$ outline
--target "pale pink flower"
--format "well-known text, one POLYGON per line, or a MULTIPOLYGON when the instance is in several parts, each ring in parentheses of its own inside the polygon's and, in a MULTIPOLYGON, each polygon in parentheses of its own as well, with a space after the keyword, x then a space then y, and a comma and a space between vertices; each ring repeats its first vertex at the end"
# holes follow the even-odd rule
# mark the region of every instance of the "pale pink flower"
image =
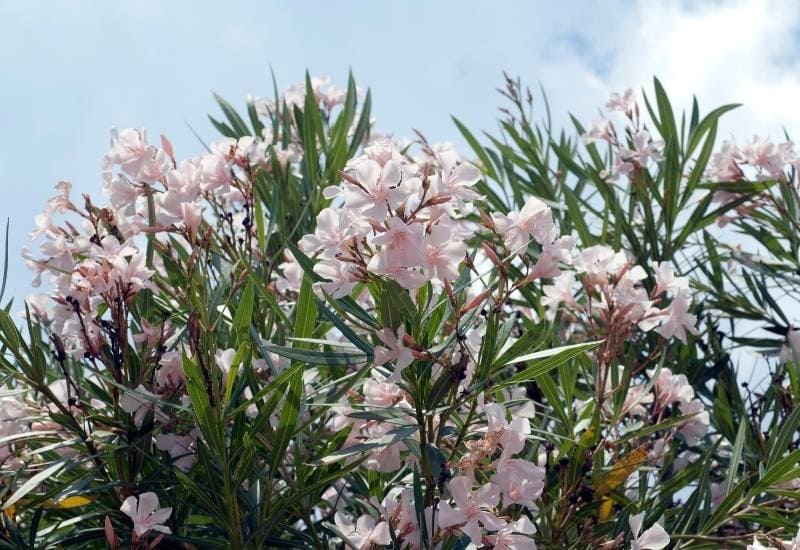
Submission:
POLYGON ((202 190, 214 192, 219 191, 224 192, 229 189, 232 178, 230 163, 223 154, 215 153, 209 153, 202 156, 199 163, 200 167, 199 182, 200 180, 202 190))
POLYGON ((689 306, 689 301, 688 292, 683 291, 677 294, 669 305, 665 310, 666 315, 662 321, 662 324, 655 330, 666 339, 676 337, 685 344, 687 343, 686 332, 696 335, 699 333, 695 325, 697 321, 696 316, 688 312, 689 306))
POLYGON ((694 399, 688 402, 679 402, 679 409, 683 415, 693 415, 680 427, 679 432, 684 438, 689 446, 697 445, 702 438, 707 434, 710 423, 710 417, 709 412, 705 410, 703 403, 698 399, 694 399))
MULTIPOLYGON (((0 398, 0 438, 3 438, 15 435, 23 431, 28 422, 24 419, 27 415, 27 408, 25 402, 16 396, 4 396, 0 398)), ((16 457, 11 442, 4 444, 0 444, 0 466, 15 468, 21 465, 20 460, 16 457)))
POLYGON ((393 217, 388 220, 388 228, 373 239, 373 243, 382 247, 379 254, 385 255, 387 265, 395 267, 414 267, 422 265, 425 259, 423 248, 424 229, 422 224, 416 223, 407 224, 397 218, 393 217))
MULTIPOLYGON (((632 323, 638 323, 643 330, 649 330, 642 321, 650 314, 658 312, 658 310, 653 311, 653 303, 649 298, 647 291, 638 283, 646 277, 646 273, 641 266, 633 266, 622 274, 610 289, 611 301, 620 309, 626 311, 628 320, 632 323)), ((599 307, 607 307, 607 304, 603 301, 599 307)))
POLYGON ((657 296, 664 292, 669 292, 675 295, 683 291, 688 291, 689 285, 688 277, 682 277, 676 276, 673 267, 667 262, 652 262, 652 268, 654 272, 657 285, 654 294, 657 296))
MULTIPOLYGON (((108 276, 110 285, 119 285, 124 294, 130 295, 135 294, 149 285, 149 280, 155 272, 146 267, 146 258, 145 254, 141 252, 136 252, 127 258, 121 254, 117 255, 111 259, 111 269, 108 276)), ((117 289, 112 286, 112 291, 117 289)))
POLYGON ((181 216, 184 224, 189 232, 190 238, 192 241, 196 238, 198 230, 202 221, 202 210, 199 204, 195 203, 183 203, 181 206, 181 216))
POLYGON ((369 550, 373 545, 384 546, 391 544, 391 537, 389 527, 387 523, 382 521, 376 523, 375 519, 367 515, 363 515, 358 518, 355 524, 349 519, 337 512, 334 517, 334 522, 338 530, 351 544, 360 550, 369 550))
MULTIPOLYGON (((398 539, 405 543, 410 544, 412 548, 419 548, 411 540, 419 538, 418 526, 417 522, 416 511, 413 500, 413 490, 410 488, 405 488, 394 487, 388 493, 378 508, 381 512, 382 516, 387 522, 391 522, 394 527, 394 531, 398 539)), ((429 532, 434 532, 433 526, 430 524, 431 514, 426 514, 429 526, 429 532)))
POLYGON ((584 249, 575 261, 575 267, 578 273, 585 273, 595 279, 603 280, 610 275, 616 275, 621 269, 627 265, 627 258, 623 252, 616 252, 611 248, 605 245, 595 245, 588 248, 584 249))
POLYGON ((545 470, 529 461, 523 459, 502 457, 494 463, 496 473, 491 477, 491 482, 499 488, 503 496, 503 505, 507 507, 513 504, 519 504, 534 510, 538 509, 534 501, 541 495, 544 485, 545 470))
POLYGON ((162 434, 156 435, 156 446, 159 450, 166 451, 174 461, 173 464, 182 471, 188 471, 194 465, 197 437, 197 431, 195 430, 186 435, 179 435, 172 433, 162 434))
POLYGON ((609 111, 618 111, 626 114, 630 113, 635 105, 635 94, 632 88, 628 88, 621 94, 618 92, 613 92, 610 96, 606 104, 606 109, 609 111))
POLYGON ((644 405, 650 404, 654 402, 654 397, 652 393, 646 390, 644 385, 629 386, 622 409, 623 413, 633 416, 643 416, 648 413, 644 405))
POLYGON ((177 390, 185 385, 186 377, 183 369, 182 358, 183 353, 180 349, 175 351, 168 351, 163 353, 156 368, 155 375, 155 379, 157 386, 157 391, 163 393, 177 390))
MULTIPOLYGON (((404 447, 403 443, 395 442, 395 443, 373 447, 368 450, 368 456, 364 463, 364 467, 370 470, 381 472, 394 472, 400 469, 403 465, 400 454, 404 447)), ((365 442, 377 442, 391 436, 390 432, 397 427, 393 423, 372 421, 363 425, 359 430, 359 439, 358 443, 365 442)))
POLYGON ((670 537, 660 524, 656 523, 651 527, 642 533, 642 525, 645 513, 642 513, 629 517, 629 523, 633 539, 631 547, 631 550, 659 550, 666 547, 670 541, 670 537))
POLYGON ((439 527, 444 528, 455 527, 468 536, 474 544, 480 545, 482 538, 481 526, 489 531, 497 531, 507 524, 490 511, 499 504, 500 492, 498 487, 488 483, 473 493, 472 488, 473 480, 466 476, 459 476, 452 479, 448 485, 451 495, 458 509, 454 509, 447 501, 442 500, 439 505, 439 527))
POLYGON ((675 459, 672 465, 672 472, 677 473, 681 471, 701 458, 701 455, 692 451, 687 450, 678 455, 675 459))
MULTIPOLYGON (((673 374, 669 368, 661 368, 654 384, 659 403, 663 406, 676 402, 685 404, 694 399, 695 393, 693 388, 684 374, 673 374)), ((654 371, 647 371, 650 376, 655 375, 654 371)))
POLYGON ((648 455, 648 463, 659 468, 662 468, 664 464, 665 455, 669 448, 668 441, 663 436, 654 441, 648 455))
POLYGON ((382 168, 389 162, 392 161, 402 165, 405 160, 398 148, 391 139, 386 138, 373 141, 370 145, 364 148, 363 153, 364 157, 373 160, 382 168))
POLYGON ((55 188, 59 193, 49 199, 47 205, 47 209, 55 213, 63 214, 76 209, 69 197, 72 187, 71 183, 65 181, 61 181, 55 185, 55 188))
POLYGON ((575 277, 573 272, 569 271, 565 271, 556 277, 551 285, 544 285, 542 288, 544 296, 541 299, 541 303, 547 310, 548 318, 553 319, 560 304, 563 303, 569 306, 575 306, 576 302, 573 293, 573 288, 575 285, 575 277))
POLYGON ((423 265, 428 276, 437 278, 441 281, 454 281, 458 276, 458 266, 465 257, 466 245, 460 240, 452 239, 451 227, 440 222, 433 227, 424 240, 424 254, 423 265))
POLYGON ((345 230, 349 223, 344 211, 331 208, 325 208, 319 212, 316 219, 317 223, 316 228, 314 233, 305 235, 298 244, 301 250, 305 253, 311 255, 321 251, 322 258, 332 259, 340 248, 346 241, 345 230))
POLYGON ((388 380, 390 382, 395 382, 401 378, 402 371, 413 361, 413 355, 412 350, 404 345, 403 341, 406 334, 405 327, 401 325, 398 329, 396 336, 392 329, 384 328, 376 334, 384 345, 374 347, 374 365, 379 366, 384 365, 388 362, 395 361, 395 368, 388 380))
POLYGON ((279 292, 284 295, 288 292, 299 292, 300 290, 304 274, 304 271, 292 253, 288 249, 284 251, 285 262, 278 265, 280 272, 275 282, 276 287, 279 292))
POLYGON ((173 508, 159 508, 159 503, 158 496, 152 492, 140 494, 138 498, 134 496, 129 496, 123 503, 120 508, 123 513, 130 517, 133 522, 133 529, 136 535, 140 537, 151 531, 156 531, 168 534, 172 531, 164 524, 171 514, 173 508))
POLYGON ((511 212, 507 215, 500 213, 492 213, 492 219, 499 234, 503 235, 506 247, 514 253, 521 253, 532 238, 541 243, 549 243, 552 239, 548 240, 554 229, 551 208, 535 197, 530 197, 519 212, 511 212))
POLYGON ((390 407, 396 404, 402 398, 403 394, 402 390, 398 385, 387 380, 378 380, 374 372, 372 377, 365 380, 362 387, 364 395, 364 404, 368 406, 377 407, 390 407))
POLYGON ((650 162, 657 162, 663 159, 661 152, 663 145, 663 141, 654 141, 647 130, 637 130, 632 137, 633 149, 620 148, 620 156, 627 162, 633 161, 640 166, 646 166, 650 162))
POLYGON ((102 187, 103 194, 108 197, 111 203, 114 207, 122 209, 129 214, 133 212, 133 205, 141 193, 141 189, 130 182, 125 176, 110 172, 103 182, 102 187))
POLYGON ((156 417, 160 420, 165 420, 166 417, 155 405, 159 398, 147 390, 141 383, 135 390, 125 392, 120 399, 120 407, 127 413, 133 416, 134 425, 138 428, 141 427, 148 413, 155 410, 156 417))
MULTIPOLYGON (((136 182, 153 183, 165 176, 171 166, 171 161, 165 152, 148 144, 145 130, 137 130, 128 128, 119 132, 113 128, 111 132, 111 149, 107 156, 106 167, 108 162, 119 165, 123 171, 136 182)), ((120 182, 112 185, 120 185, 124 183, 120 182)))
POLYGON ((527 437, 531 432, 529 420, 527 418, 517 417, 510 424, 506 418, 506 407, 498 403, 484 404, 484 397, 482 393, 479 397, 479 404, 486 414, 487 428, 487 436, 494 435, 502 448, 504 457, 509 457, 521 451, 524 447, 527 437))
POLYGON ((165 321, 162 325, 158 323, 152 324, 143 319, 139 322, 141 331, 133 335, 133 339, 137 344, 146 348, 150 349, 167 339, 174 332, 174 328, 169 321, 165 321))
POLYGON ((280 143, 271 146, 271 150, 274 154, 278 162, 282 169, 286 169, 286 166, 298 163, 302 160, 303 154, 302 148, 292 142, 285 147, 281 147, 280 143))
POLYGON ((323 260, 315 264, 314 268, 314 272, 328 281, 319 282, 315 283, 315 287, 319 288, 330 295, 334 298, 341 298, 349 295, 359 280, 355 276, 353 264, 334 260, 323 260))
POLYGON ((348 208, 360 211, 366 216, 378 222, 383 222, 390 208, 394 209, 402 203, 405 198, 405 193, 401 187, 403 183, 402 173, 398 164, 391 160, 382 167, 376 162, 370 159, 361 159, 348 171, 359 184, 344 182, 344 199, 348 208))
MULTIPOLYGON (((744 176, 743 172, 739 165, 743 160, 739 148, 733 143, 727 140, 723 142, 719 151, 713 154, 709 163, 708 176, 711 181, 716 182, 733 182, 741 180, 744 176)), ((729 199, 734 197, 734 194, 722 192, 715 193, 715 200, 725 202, 729 199)))
MULTIPOLYGON (((559 267, 559 263, 569 264, 573 261, 572 252, 576 240, 570 236, 562 236, 551 241, 542 242, 542 250, 535 264, 526 278, 530 281, 542 278, 553 278, 558 276, 561 272, 559 267)), ((555 230, 553 230, 553 238, 555 235, 555 230)))
POLYGON ((442 168, 445 166, 453 166, 461 161, 461 157, 453 143, 449 142, 436 142, 431 148, 431 157, 427 151, 423 152, 423 158, 419 163, 431 163, 435 166, 442 168))
POLYGON ((111 128, 111 148, 109 155, 112 162, 119 165, 124 171, 130 175, 134 175, 138 172, 139 168, 151 153, 151 147, 148 143, 145 131, 129 128, 119 131, 115 128, 111 128))
POLYGON ((776 146, 769 138, 760 139, 759 136, 754 136, 753 140, 747 143, 741 150, 742 161, 756 168, 759 172, 758 179, 764 179, 768 177, 779 179, 783 177, 785 165, 794 161, 796 156, 793 150, 793 145, 790 141, 776 146))
POLYGON ((436 194, 455 198, 459 208, 463 209, 466 203, 480 199, 481 195, 471 188, 481 179, 482 175, 479 169, 473 165, 468 163, 462 163, 456 164, 448 157, 446 162, 442 162, 442 175, 437 179, 436 194))
POLYGON ((587 145, 599 141, 610 141, 612 133, 612 127, 611 122, 607 119, 600 119, 592 122, 589 131, 580 136, 583 143, 587 145))
POLYGON ((394 280, 404 288, 408 290, 416 290, 425 284, 428 279, 423 274, 419 269, 413 268, 408 268, 394 263, 391 254, 387 252, 381 251, 370 259, 367 268, 370 272, 380 276, 387 276, 394 280))

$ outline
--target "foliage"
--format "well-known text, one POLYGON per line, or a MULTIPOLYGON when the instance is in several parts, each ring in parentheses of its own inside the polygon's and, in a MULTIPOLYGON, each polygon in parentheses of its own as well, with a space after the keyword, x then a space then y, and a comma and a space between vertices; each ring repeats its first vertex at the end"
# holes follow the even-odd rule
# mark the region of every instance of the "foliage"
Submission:
POLYGON ((477 135, 453 119, 476 159, 469 163, 448 144, 391 140, 373 129, 370 92, 361 92, 351 77, 345 90, 306 75, 305 82, 269 99, 249 100, 244 117, 218 96, 222 117, 210 121, 223 136, 198 157, 179 161, 165 136, 157 148, 141 130, 115 131, 102 168, 107 205, 73 202, 66 182, 35 223, 42 254, 25 256, 37 278, 47 274, 51 292, 28 298, 20 330, 7 306, 1 312, 0 456, 3 547, 318 548, 595 548, 800 547, 794 536, 798 525, 800 342, 792 317, 800 287, 798 161, 789 143, 716 144, 719 119, 734 106, 677 114, 659 80, 640 103, 631 91, 610 97, 606 118, 571 132, 554 130, 545 98, 543 123, 535 122, 533 93, 507 77, 499 133, 477 135), (764 374, 761 384, 743 382, 751 370, 764 374))

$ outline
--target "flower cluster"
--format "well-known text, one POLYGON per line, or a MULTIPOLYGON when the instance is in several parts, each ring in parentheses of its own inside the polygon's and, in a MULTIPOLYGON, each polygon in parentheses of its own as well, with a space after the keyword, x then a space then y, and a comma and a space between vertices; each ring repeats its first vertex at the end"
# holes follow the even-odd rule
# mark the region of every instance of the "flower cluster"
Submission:
MULTIPOLYGON (((731 141, 724 141, 719 150, 712 155, 708 169, 708 176, 711 181, 732 183, 747 180, 772 180, 789 181, 788 173, 794 173, 800 163, 800 157, 794 150, 794 144, 790 141, 775 144, 770 138, 755 137, 741 146, 731 141)), ((722 201, 730 200, 730 195, 719 194, 717 198, 722 201)))
MULTIPOLYGON (((537 501, 544 487, 545 468, 520 456, 530 434, 529 420, 522 416, 508 422, 508 409, 500 403, 485 404, 481 394, 479 401, 483 416, 483 428, 478 430, 480 437, 467 441, 462 455, 456 467, 458 475, 446 483, 451 500, 441 499, 437 506, 428 505, 424 512, 428 524, 426 528, 435 540, 443 540, 450 533, 467 535, 475 545, 489 545, 495 548, 532 548, 534 526, 525 514, 512 522, 508 519, 517 506, 534 512, 538 509, 537 501)), ((362 515, 357 524, 370 526, 370 536, 385 532, 390 525, 402 548, 421 548, 420 528, 411 488, 399 488, 390 492, 376 508, 380 511, 380 522, 362 515)), ((367 467, 390 473, 400 469, 400 444, 384 447, 379 453, 372 454, 366 463, 367 467)), ((392 397, 387 401, 375 401, 376 389, 374 381, 366 381, 364 391, 370 402, 364 405, 388 407, 398 399, 399 389, 392 384, 392 397)), ((348 524, 337 515, 337 525, 350 542, 361 548, 368 535, 366 529, 347 529, 348 524)), ((408 407, 408 403, 398 402, 396 407, 408 407)), ((357 433, 367 434, 362 424, 357 433)), ((384 384, 384 396, 388 393, 384 384)))
POLYGON ((621 113, 625 118, 627 123, 622 136, 619 135, 612 120, 608 118, 603 118, 593 122, 589 131, 583 134, 581 138, 584 144, 589 145, 599 141, 607 142, 613 151, 613 162, 610 172, 603 172, 601 176, 616 180, 623 176, 635 177, 637 171, 647 167, 650 163, 656 163, 663 158, 662 152, 664 145, 663 141, 653 139, 650 132, 644 125, 640 115, 640 110, 632 89, 627 89, 624 94, 614 93, 606 104, 607 113, 621 113))
POLYGON ((367 146, 361 156, 349 162, 343 174, 343 184, 327 188, 324 195, 339 202, 338 206, 325 208, 318 214, 316 231, 300 240, 300 248, 307 254, 320 256, 314 271, 327 281, 319 285, 321 289, 336 298, 348 295, 359 282, 369 282, 371 276, 383 276, 395 280, 404 288, 414 291, 428 281, 453 281, 458 275, 458 266, 467 252, 462 238, 465 228, 459 218, 479 196, 473 188, 480 178, 480 172, 472 165, 461 162, 452 148, 434 150, 419 163, 403 154, 396 144, 388 139, 367 146))
POLYGON ((540 279, 552 279, 552 283, 544 285, 542 303, 547 309, 548 318, 553 319, 560 308, 577 317, 599 318, 610 334, 619 328, 625 338, 631 326, 635 325, 645 332, 654 329, 666 339, 676 337, 686 344, 686 332, 697 334, 696 317, 689 312, 690 300, 688 278, 676 276, 672 266, 664 262, 651 265, 654 283, 650 292, 643 284, 649 277, 644 267, 633 264, 625 253, 604 245, 595 245, 580 251, 575 250, 573 237, 567 236, 558 237, 550 208, 539 199, 530 198, 519 212, 512 212, 507 215, 496 213, 486 223, 494 231, 501 235, 509 255, 519 254, 526 255, 528 245, 533 239, 541 249, 536 261, 522 283, 527 284, 540 279), (659 308, 668 295, 671 299, 669 305, 659 308))

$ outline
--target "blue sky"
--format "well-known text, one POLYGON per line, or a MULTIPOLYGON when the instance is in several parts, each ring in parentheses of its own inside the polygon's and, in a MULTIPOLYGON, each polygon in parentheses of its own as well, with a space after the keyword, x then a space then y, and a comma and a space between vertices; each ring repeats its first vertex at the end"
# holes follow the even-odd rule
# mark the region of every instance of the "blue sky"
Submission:
POLYGON ((11 218, 9 291, 18 301, 31 291, 28 273, 18 259, 33 221, 59 180, 71 180, 76 192, 100 193, 99 158, 107 149, 109 127, 145 127, 154 137, 163 132, 171 139, 179 156, 195 154, 201 148, 185 124, 190 122, 204 138, 215 136, 204 115, 214 111, 212 89, 240 106, 246 94, 271 94, 270 65, 283 88, 301 79, 305 69, 343 83, 350 68, 361 86, 372 88, 378 128, 402 137, 417 127, 433 140, 459 141, 449 117, 453 113, 474 129, 492 129, 500 99, 496 91, 505 70, 547 90, 557 121, 564 121, 567 110, 589 120, 613 89, 646 86, 656 73, 681 104, 696 92, 705 107, 736 101, 747 105, 730 117, 722 133, 748 137, 755 132, 780 136, 783 126, 800 129, 800 72, 794 57, 800 25, 800 6, 795 2, 604 2, 600 3, 508 1, 376 2, 357 1, 259 2, 122 1, 42 2, 4 0, 0 5, 0 192, 0 219, 11 218))

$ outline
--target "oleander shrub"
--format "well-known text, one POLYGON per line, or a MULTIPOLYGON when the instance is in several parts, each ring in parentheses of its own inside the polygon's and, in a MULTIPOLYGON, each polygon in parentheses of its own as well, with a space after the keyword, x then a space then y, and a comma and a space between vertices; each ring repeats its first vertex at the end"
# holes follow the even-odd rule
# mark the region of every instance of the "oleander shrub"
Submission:
POLYGON ((799 548, 800 447, 800 332, 795 332, 800 287, 798 157, 790 141, 718 141, 718 122, 733 104, 702 114, 696 100, 685 114, 676 112, 658 79, 647 90, 611 95, 600 120, 554 129, 545 97, 537 98, 517 80, 506 78, 497 131, 478 133, 454 118, 454 127, 471 149, 382 134, 374 124, 371 95, 349 81, 345 89, 307 75, 305 81, 269 98, 249 99, 243 114, 222 98, 212 124, 222 137, 198 144, 198 157, 179 156, 169 141, 135 129, 115 130, 101 164, 102 193, 77 197, 64 181, 35 222, 25 260, 45 292, 0 310, 0 485, 2 547, 463 549, 602 548, 799 548))

